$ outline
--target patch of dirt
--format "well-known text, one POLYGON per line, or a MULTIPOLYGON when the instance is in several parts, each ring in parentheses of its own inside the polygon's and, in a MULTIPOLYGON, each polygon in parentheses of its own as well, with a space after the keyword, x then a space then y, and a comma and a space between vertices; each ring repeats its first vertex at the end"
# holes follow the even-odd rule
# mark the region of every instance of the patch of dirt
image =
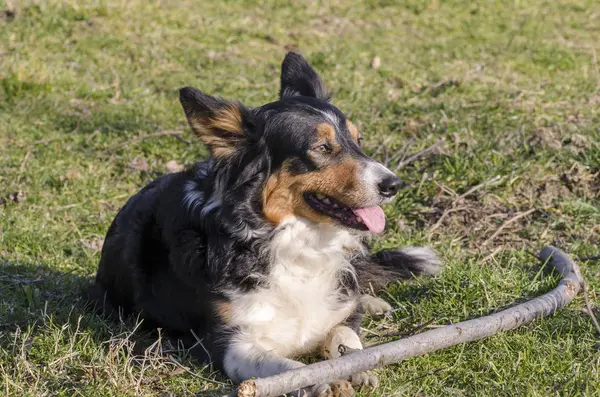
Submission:
POLYGON ((554 128, 542 127, 535 130, 535 131, 532 135, 528 137, 526 141, 532 151, 534 151, 538 148, 544 148, 556 150, 566 149, 575 154, 579 154, 591 148, 595 144, 587 137, 578 133, 566 134, 557 132, 554 128))
MULTIPOLYGON (((522 212, 516 207, 508 206, 495 194, 476 193, 471 196, 461 198, 441 192, 433 201, 430 211, 425 216, 429 229, 430 236, 448 234, 461 236, 462 243, 472 249, 480 248, 482 244, 498 229, 499 225, 522 212)), ((512 223, 507 232, 495 238, 492 245, 502 244, 522 240, 509 231, 517 229, 532 218, 526 217, 516 222, 512 223)))
POLYGON ((543 147, 550 148, 555 150, 559 150, 563 147, 561 141, 557 135, 557 133, 550 128, 543 127, 536 129, 532 136, 527 139, 527 143, 533 151, 538 147, 543 147))
POLYGON ((580 134, 574 133, 570 137, 563 141, 568 150, 575 154, 579 154, 584 152, 592 146, 589 140, 586 136, 580 134))
POLYGON ((592 172, 588 170, 584 166, 579 163, 575 163, 569 170, 561 174, 560 179, 561 181, 570 191, 578 196, 582 196, 586 198, 596 199, 600 197, 600 171, 592 172))
POLYGON ((555 173, 543 175, 539 175, 540 172, 533 172, 522 180, 516 191, 516 197, 519 202, 525 200, 531 203, 548 207, 555 205, 557 201, 561 201, 578 197, 592 199, 597 199, 600 194, 600 172, 592 172, 580 163, 574 163, 570 169, 566 170, 559 170, 555 173))
POLYGON ((422 227, 426 227, 429 231, 430 238, 437 235, 457 235, 465 246, 476 250, 482 248, 489 248, 515 243, 520 245, 531 243, 528 225, 539 220, 538 225, 542 227, 540 238, 560 241, 576 237, 592 243, 596 239, 591 232, 581 236, 573 236, 571 227, 562 227, 561 222, 555 223, 545 220, 551 213, 560 214, 559 205, 566 200, 584 199, 597 200, 600 196, 600 171, 592 172, 581 164, 575 162, 571 168, 548 174, 548 170, 537 169, 533 170, 516 184, 505 188, 505 194, 502 199, 497 194, 502 193, 492 188, 482 188, 465 197, 460 196, 444 186, 440 186, 440 192, 434 199, 430 208, 422 212, 422 227), (502 226, 501 233, 487 241, 502 226))

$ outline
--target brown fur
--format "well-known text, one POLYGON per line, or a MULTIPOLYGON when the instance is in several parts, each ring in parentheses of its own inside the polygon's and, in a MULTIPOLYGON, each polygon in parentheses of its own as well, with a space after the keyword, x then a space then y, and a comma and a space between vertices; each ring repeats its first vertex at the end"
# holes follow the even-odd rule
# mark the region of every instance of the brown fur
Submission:
POLYGON ((214 306, 217 315, 224 323, 228 324, 230 323, 233 315, 232 310, 232 305, 230 302, 226 301, 217 301, 214 306))
POLYGON ((237 145, 244 137, 242 126, 242 117, 239 109, 236 105, 232 105, 217 111, 215 115, 211 117, 204 117, 194 116, 189 119, 190 125, 195 134, 200 137, 205 144, 209 147, 213 156, 218 158, 229 156, 235 152, 237 145))
POLYGON ((324 143, 329 143, 332 147, 334 153, 340 150, 340 146, 337 142, 336 137, 336 133, 335 129, 331 124, 327 123, 319 123, 316 128, 316 133, 320 140, 324 143))
POLYGON ((361 187, 356 178, 359 166, 356 160, 348 156, 338 163, 332 164, 313 172, 293 176, 288 170, 289 164, 285 164, 279 172, 271 176, 265 186, 263 197, 263 208, 266 218, 276 224, 291 216, 298 216, 305 217, 317 222, 326 223, 333 223, 332 219, 315 211, 305 201, 302 195, 306 192, 320 193, 333 198, 350 207, 357 207, 363 194, 361 187))
POLYGON ((354 140, 358 143, 358 142, 361 137, 361 136, 358 130, 354 124, 350 121, 348 120, 346 121, 347 127, 354 140))

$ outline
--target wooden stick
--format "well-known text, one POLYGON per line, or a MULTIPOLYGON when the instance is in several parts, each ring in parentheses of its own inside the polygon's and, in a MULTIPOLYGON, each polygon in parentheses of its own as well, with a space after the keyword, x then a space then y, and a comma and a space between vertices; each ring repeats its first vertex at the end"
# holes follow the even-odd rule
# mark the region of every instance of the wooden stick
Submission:
POLYGON ((566 305, 576 296, 582 287, 583 281, 578 265, 562 251, 553 247, 546 247, 541 250, 539 257, 564 277, 557 286, 551 291, 539 297, 499 312, 490 315, 428 331, 394 342, 382 344, 335 359, 319 362, 273 376, 241 382, 236 393, 229 396, 246 397, 274 397, 317 384, 321 384, 337 379, 347 379, 353 374, 381 367, 407 359, 459 344, 479 340, 498 333, 511 330, 541 317, 549 315, 566 305))

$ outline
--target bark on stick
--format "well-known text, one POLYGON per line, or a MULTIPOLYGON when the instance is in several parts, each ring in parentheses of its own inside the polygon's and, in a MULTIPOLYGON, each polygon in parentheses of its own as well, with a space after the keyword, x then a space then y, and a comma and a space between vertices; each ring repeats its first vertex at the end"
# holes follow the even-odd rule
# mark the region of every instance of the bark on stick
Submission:
POLYGON ((490 315, 450 325, 422 333, 396 341, 375 346, 335 359, 320 362, 266 378, 248 380, 240 384, 235 395, 239 397, 274 397, 316 384, 326 383, 335 379, 346 379, 353 374, 381 367, 448 347, 485 338, 501 332, 508 331, 541 317, 549 315, 568 304, 578 293, 582 287, 583 281, 578 265, 564 253, 555 247, 544 247, 540 253, 539 258, 563 276, 557 287, 541 296, 490 315))

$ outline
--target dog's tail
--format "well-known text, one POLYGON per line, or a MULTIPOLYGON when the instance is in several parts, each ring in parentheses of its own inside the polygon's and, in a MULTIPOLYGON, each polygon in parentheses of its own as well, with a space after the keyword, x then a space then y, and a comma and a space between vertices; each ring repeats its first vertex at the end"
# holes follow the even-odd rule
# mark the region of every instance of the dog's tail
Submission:
POLYGON ((362 258, 356 262, 355 266, 360 286, 363 291, 372 291, 377 292, 389 284, 404 279, 408 279, 416 275, 434 276, 440 273, 443 268, 443 264, 432 249, 425 247, 409 247, 401 250, 385 250, 362 258))

